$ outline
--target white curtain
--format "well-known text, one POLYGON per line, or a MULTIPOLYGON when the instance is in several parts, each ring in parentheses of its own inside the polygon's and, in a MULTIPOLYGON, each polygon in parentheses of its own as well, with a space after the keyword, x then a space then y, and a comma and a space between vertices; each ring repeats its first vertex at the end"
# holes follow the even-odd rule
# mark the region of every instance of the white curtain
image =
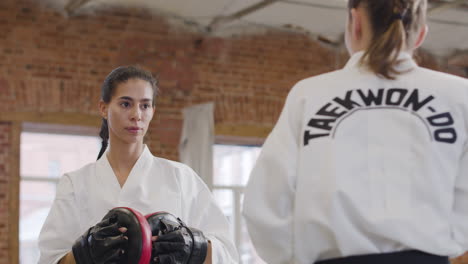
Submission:
POLYGON ((180 161, 191 167, 203 180, 212 191, 213 177, 213 155, 214 133, 214 103, 213 102, 191 106, 183 109, 183 118, 184 118, 181 138, 179 148, 180 161))

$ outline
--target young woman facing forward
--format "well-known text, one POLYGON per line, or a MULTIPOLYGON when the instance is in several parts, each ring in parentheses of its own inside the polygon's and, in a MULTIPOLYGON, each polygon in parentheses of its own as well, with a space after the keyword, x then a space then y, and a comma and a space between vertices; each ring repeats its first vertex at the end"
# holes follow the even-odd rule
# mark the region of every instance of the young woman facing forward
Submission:
MULTIPOLYGON (((117 230, 106 222, 101 220, 108 211, 115 207, 128 207, 144 214, 166 211, 182 219, 190 231, 193 227, 201 231, 209 242, 204 263, 237 263, 237 252, 230 238, 228 224, 223 214, 216 204, 209 190, 195 172, 183 164, 153 156, 142 141, 155 112, 155 100, 157 92, 156 81, 149 72, 136 67, 118 67, 108 75, 102 86, 102 96, 99 107, 102 118, 102 128, 100 134, 103 140, 98 160, 76 171, 65 174, 61 179, 57 189, 57 195, 40 235, 39 244, 41 255, 39 264, 64 263, 86 262, 97 263, 119 263, 127 251, 127 228, 121 227, 117 230), (105 242, 99 245, 99 239, 105 242)), ((181 259, 190 259, 195 252, 184 252, 189 245, 182 243, 180 248, 175 246, 159 250, 159 254, 166 254, 166 258, 153 255, 150 263, 186 263, 181 259)), ((152 237, 153 249, 162 245, 161 241, 175 244, 188 239, 182 235, 175 238, 168 236, 152 237)), ((188 263, 201 263, 204 261, 194 261, 188 263)))

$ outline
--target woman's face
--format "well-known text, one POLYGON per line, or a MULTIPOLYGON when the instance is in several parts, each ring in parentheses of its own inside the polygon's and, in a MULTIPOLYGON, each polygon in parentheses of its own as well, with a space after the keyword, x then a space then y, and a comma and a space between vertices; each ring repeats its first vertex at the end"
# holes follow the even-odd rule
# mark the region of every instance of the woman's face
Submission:
POLYGON ((134 143, 143 142, 143 138, 147 131, 150 122, 153 116, 155 110, 153 107, 153 91, 149 82, 136 78, 130 79, 123 83, 118 84, 109 104, 101 103, 101 114, 107 119, 109 130, 109 138, 114 143, 120 142, 129 144, 134 143))

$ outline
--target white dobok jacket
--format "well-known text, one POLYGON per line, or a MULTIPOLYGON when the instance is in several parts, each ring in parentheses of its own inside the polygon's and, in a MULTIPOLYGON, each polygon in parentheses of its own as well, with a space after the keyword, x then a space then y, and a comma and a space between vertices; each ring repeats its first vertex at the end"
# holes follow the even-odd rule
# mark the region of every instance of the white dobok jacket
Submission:
POLYGON ((211 242, 213 251, 213 263, 238 263, 238 255, 229 233, 227 220, 215 202, 209 190, 195 172, 186 165, 153 156, 145 145, 143 152, 131 171, 126 182, 121 188, 105 154, 98 161, 73 172, 65 174, 61 179, 57 189, 56 197, 39 237, 39 246, 41 254, 39 264, 46 264, 57 263, 66 253, 70 251, 76 239, 92 226, 99 222, 108 211, 115 207, 129 207, 135 209, 144 215, 159 211, 167 211, 181 218, 188 226, 200 229, 211 242))
POLYGON ((270 264, 281 263, 310 264, 318 260, 354 255, 390 252, 411 249, 421 250, 433 254, 455 256, 461 254, 468 249, 468 80, 418 67, 409 54, 401 53, 399 69, 408 72, 392 80, 379 78, 358 63, 364 53, 360 52, 352 56, 343 69, 303 80, 296 84, 288 95, 284 108, 276 125, 267 139, 251 175, 245 195, 243 212, 254 245, 260 256, 270 264))

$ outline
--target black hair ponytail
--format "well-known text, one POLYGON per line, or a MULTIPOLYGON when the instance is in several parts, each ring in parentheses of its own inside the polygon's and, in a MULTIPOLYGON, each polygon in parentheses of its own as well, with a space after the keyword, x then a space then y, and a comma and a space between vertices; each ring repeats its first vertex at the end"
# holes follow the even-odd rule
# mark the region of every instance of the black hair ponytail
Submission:
POLYGON ((102 121, 101 129, 99 134, 102 140, 101 144, 101 148, 97 158, 98 161, 104 153, 107 148, 108 145, 109 135, 107 120, 103 118, 102 121))

